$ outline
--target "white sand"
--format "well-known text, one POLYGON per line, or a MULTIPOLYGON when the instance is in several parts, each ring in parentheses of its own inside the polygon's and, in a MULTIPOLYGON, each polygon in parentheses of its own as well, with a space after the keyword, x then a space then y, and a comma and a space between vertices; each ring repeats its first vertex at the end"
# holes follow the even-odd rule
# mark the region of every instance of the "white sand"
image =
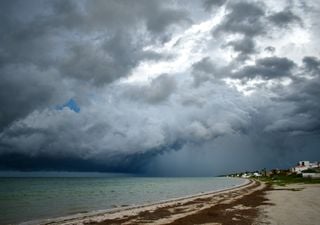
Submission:
POLYGON ((275 204, 271 206, 262 206, 262 215, 258 220, 257 224, 284 225, 320 225, 320 184, 314 184, 310 185, 302 184, 295 184, 293 185, 289 185, 285 187, 275 187, 276 190, 268 191, 267 196, 269 202, 275 204))

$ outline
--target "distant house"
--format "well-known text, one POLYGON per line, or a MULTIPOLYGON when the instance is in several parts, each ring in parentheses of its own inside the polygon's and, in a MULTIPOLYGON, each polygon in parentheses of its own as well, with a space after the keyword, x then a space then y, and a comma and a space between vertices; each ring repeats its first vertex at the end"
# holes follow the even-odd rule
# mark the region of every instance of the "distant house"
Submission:
POLYGON ((253 174, 254 177, 261 177, 263 175, 259 174, 261 173, 255 172, 253 174))
POLYGON ((249 178, 251 176, 249 174, 245 173, 244 174, 243 173, 241 177, 244 178, 249 178))
POLYGON ((319 168, 319 162, 315 162, 311 163, 310 161, 299 161, 299 162, 295 167, 291 168, 291 171, 295 173, 300 174, 302 173, 302 171, 314 168, 319 168))
POLYGON ((247 172, 241 175, 242 178, 259 177, 262 176, 260 173, 256 172, 247 172))

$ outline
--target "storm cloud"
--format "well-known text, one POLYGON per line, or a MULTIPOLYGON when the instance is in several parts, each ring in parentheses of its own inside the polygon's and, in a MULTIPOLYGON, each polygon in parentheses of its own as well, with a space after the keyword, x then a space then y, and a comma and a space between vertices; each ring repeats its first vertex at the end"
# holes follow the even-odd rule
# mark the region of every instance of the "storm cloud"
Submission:
POLYGON ((265 79, 269 79, 286 76, 291 76, 292 74, 292 70, 295 65, 296 64, 292 61, 286 58, 272 57, 267 57, 265 58, 261 58, 257 60, 256 59, 255 65, 251 66, 246 66, 239 71, 234 75, 237 77, 245 77, 252 78, 250 77, 260 76, 265 79))
POLYGON ((283 10, 285 11, 278 12, 273 14, 269 16, 270 21, 271 21, 276 25, 282 27, 287 26, 291 23, 297 23, 301 25, 302 25, 302 21, 300 17, 294 14, 292 11, 288 10, 283 10))
POLYGON ((320 145, 320 58, 317 39, 320 27, 318 23, 320 5, 311 1, 303 1, 303 8, 299 1, 233 1, 158 1, 154 0, 124 1, 107 0, 27 1, 18 0, 0 2, 0 144, 0 170, 49 170, 126 172, 162 175, 214 175, 231 171, 289 166, 302 159, 316 160, 320 157, 318 149, 320 145))

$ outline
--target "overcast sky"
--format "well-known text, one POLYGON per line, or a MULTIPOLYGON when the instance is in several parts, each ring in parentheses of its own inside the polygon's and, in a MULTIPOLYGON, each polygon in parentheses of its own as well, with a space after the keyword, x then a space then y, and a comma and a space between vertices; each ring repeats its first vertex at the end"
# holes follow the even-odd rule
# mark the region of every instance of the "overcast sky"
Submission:
POLYGON ((51 170, 129 172, 156 175, 213 175, 236 171, 278 167, 283 168, 292 166, 299 160, 320 160, 320 1, 289 0, 251 1, 204 0, 200 1, 184 0, 178 1, 132 0, 47 0, 9 0, 0 2, 0 170, 51 170))

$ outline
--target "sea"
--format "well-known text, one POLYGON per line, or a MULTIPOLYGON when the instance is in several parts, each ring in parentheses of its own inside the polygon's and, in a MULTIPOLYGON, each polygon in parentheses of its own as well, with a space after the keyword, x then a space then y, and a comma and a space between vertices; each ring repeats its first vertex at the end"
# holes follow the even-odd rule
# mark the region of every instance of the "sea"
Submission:
POLYGON ((58 217, 101 210, 114 209, 112 208, 152 203, 211 191, 216 191, 243 184, 246 180, 239 178, 217 177, 144 177, 127 174, 83 173, 24 173, 20 174, 8 173, 0 176, 0 224, 18 224, 24 222, 58 217))

